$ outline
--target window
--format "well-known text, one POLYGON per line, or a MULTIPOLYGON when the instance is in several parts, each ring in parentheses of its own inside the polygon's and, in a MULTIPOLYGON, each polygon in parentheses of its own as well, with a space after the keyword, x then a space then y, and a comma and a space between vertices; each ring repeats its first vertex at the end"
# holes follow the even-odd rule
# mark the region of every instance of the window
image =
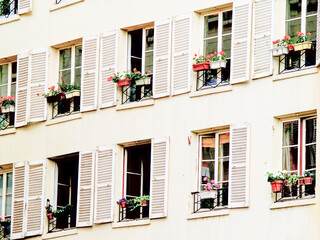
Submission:
MULTIPOLYGON (((153 72, 153 65, 154 29, 152 28, 148 28, 146 29, 140 29, 128 32, 128 71, 134 71, 134 69, 143 73, 153 72)), ((138 101, 152 97, 152 76, 150 73, 150 81, 146 81, 141 83, 137 81, 131 81, 130 86, 123 88, 123 103, 130 102, 138 101)))
MULTIPOLYGON (((11 220, 12 204, 12 184, 13 176, 12 172, 9 172, 5 173, 1 173, 0 176, 0 216, 7 220, 11 220)), ((10 236, 10 224, 4 226, 4 228, 1 228, 0 233, 1 231, 0 235, 7 238, 10 236)))
POLYGON ((0 2, 0 19, 3 18, 7 18, 12 15, 17 14, 18 6, 18 0, 3 0, 1 1, 0 2))
MULTIPOLYGON (((0 65, 0 94, 1 98, 2 98, 10 96, 15 98, 16 92, 16 84, 17 66, 17 62, 13 62, 4 65, 0 65)), ((3 130, 14 126, 14 109, 8 108, 4 109, 4 107, 2 113, 0 116, 0 129, 3 130)))
POLYGON ((205 72, 203 78, 198 79, 198 83, 197 90, 199 90, 203 87, 208 86, 216 86, 222 83, 228 83, 230 79, 231 48, 232 30, 232 10, 227 11, 222 11, 208 15, 205 15, 203 18, 204 25, 203 26, 203 55, 205 56, 219 52, 224 51, 227 59, 226 67, 215 69, 209 70, 205 72))

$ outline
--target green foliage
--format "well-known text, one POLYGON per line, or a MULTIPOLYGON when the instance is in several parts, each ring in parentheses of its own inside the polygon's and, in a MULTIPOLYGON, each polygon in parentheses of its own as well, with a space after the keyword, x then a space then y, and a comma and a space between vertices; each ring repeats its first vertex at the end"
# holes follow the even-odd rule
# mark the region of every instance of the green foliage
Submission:
POLYGON ((0 16, 7 15, 11 14, 10 13, 10 0, 0 0, 0 16))
POLYGON ((305 171, 304 176, 307 177, 311 177, 311 173, 309 171, 305 171))
POLYGON ((141 207, 141 204, 143 200, 149 201, 150 198, 149 195, 144 195, 139 197, 138 197, 131 199, 130 198, 127 202, 127 205, 131 205, 132 206, 132 210, 131 208, 130 211, 134 211, 136 208, 141 207))
POLYGON ((271 172, 270 174, 268 171, 267 175, 268 173, 267 181, 269 182, 273 182, 279 180, 284 180, 285 178, 284 173, 280 171, 273 173, 271 172))
POLYGON ((63 82, 65 81, 62 81, 62 82, 58 84, 61 90, 61 91, 65 92, 69 92, 75 90, 81 90, 81 86, 80 85, 75 83, 73 84, 67 84, 63 82))
POLYGON ((67 206, 66 204, 66 206, 53 211, 53 215, 54 217, 65 216, 71 213, 73 209, 73 205, 68 204, 67 206))

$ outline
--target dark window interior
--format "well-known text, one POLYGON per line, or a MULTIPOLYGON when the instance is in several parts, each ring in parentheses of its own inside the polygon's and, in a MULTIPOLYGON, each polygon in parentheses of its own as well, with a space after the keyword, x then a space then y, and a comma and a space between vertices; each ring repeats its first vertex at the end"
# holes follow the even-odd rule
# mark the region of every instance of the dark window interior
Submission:
POLYGON ((131 64, 131 70, 133 71, 134 68, 136 68, 138 72, 142 70, 142 36, 143 30, 141 29, 138 30, 137 30, 129 32, 129 33, 131 37, 131 60, 130 58, 131 64))

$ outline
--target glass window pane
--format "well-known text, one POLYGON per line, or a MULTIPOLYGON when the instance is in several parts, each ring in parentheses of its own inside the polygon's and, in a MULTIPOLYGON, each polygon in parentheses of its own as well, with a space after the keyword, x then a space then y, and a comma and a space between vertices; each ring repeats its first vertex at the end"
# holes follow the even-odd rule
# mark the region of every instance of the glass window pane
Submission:
MULTIPOLYGON (((3 174, 1 174, 0 177, 0 196, 2 196, 3 192, 3 174)), ((1 208, 0 207, 0 209, 1 209, 1 208)))
POLYGON ((215 136, 211 136, 213 137, 203 137, 202 140, 202 160, 213 160, 215 157, 215 136))
POLYGON ((154 38, 154 29, 147 29, 146 32, 146 46, 145 50, 147 51, 149 50, 153 50, 154 38))
POLYGON ((153 51, 151 52, 146 52, 145 57, 145 70, 146 72, 149 71, 153 72, 153 51))
POLYGON ((0 96, 7 96, 7 90, 8 92, 7 87, 8 89, 7 85, 3 85, 5 86, 0 86, 0 96))
POLYGON ((77 67, 75 70, 75 79, 74 84, 76 84, 80 86, 81 84, 81 67, 77 67))
POLYGON ((215 166, 215 161, 202 161, 201 172, 202 179, 201 180, 202 184, 204 184, 207 182, 203 180, 204 177, 208 177, 212 180, 216 179, 215 178, 214 174, 215 166))
POLYGON ((224 51, 226 55, 227 58, 230 58, 231 56, 231 35, 227 35, 227 36, 222 37, 222 51, 224 51))
POLYGON ((301 15, 301 1, 303 0, 287 0, 286 8, 287 12, 286 15, 286 19, 290 19, 300 17, 301 15))
POLYGON ((292 122, 287 122, 283 123, 283 146, 297 145, 298 143, 299 125, 298 127, 299 122, 297 121, 290 121, 292 122))
POLYGON ((218 48, 217 45, 218 38, 212 38, 214 39, 205 40, 204 43, 204 50, 205 56, 209 54, 212 54, 217 51, 218 48))
POLYGON ((142 195, 141 194, 140 190, 141 182, 141 177, 140 175, 136 175, 130 174, 128 172, 127 177, 127 195, 138 196, 142 195))
POLYGON ((229 133, 225 133, 223 134, 219 134, 219 157, 222 157, 229 156, 229 149, 230 135, 229 133))
POLYGON ((16 84, 12 84, 11 87, 11 94, 9 94, 13 97, 15 97, 16 93, 16 84))
POLYGON ((282 170, 292 171, 298 169, 298 147, 290 147, 282 149, 282 170))
POLYGON ((6 196, 5 211, 5 216, 11 216, 12 202, 12 196, 11 194, 6 196))
POLYGON ((219 159, 219 169, 218 173, 219 177, 218 176, 219 181, 228 181, 229 167, 229 159, 228 157, 226 158, 219 159))
POLYGON ((61 83, 62 81, 66 84, 70 84, 71 82, 71 68, 70 70, 66 70, 60 71, 60 74, 59 79, 61 83))
POLYGON ((204 35, 205 38, 217 36, 218 34, 218 14, 212 14, 212 15, 204 17, 204 25, 205 23, 204 30, 205 28, 204 35))
POLYGON ((60 68, 58 69, 64 69, 71 68, 71 49, 63 49, 65 50, 60 50, 60 68))
POLYGON ((309 169, 316 168, 316 144, 311 145, 307 146, 306 147, 306 154, 305 158, 306 158, 305 168, 306 170, 309 169))
POLYGON ((301 21, 299 18, 298 20, 288 21, 286 24, 286 34, 290 36, 291 37, 296 37, 297 34, 296 33, 297 31, 301 31, 301 21))
POLYGON ((132 31, 129 33, 131 37, 131 56, 136 56, 134 57, 142 58, 142 29, 140 29, 138 30, 132 31))
MULTIPOLYGON (((0 85, 7 84, 8 82, 8 65, 4 65, 0 66, 0 85)), ((7 95, 8 94, 4 95, 7 96, 7 95)))
POLYGON ((311 34, 310 39, 312 40, 316 40, 317 24, 317 16, 311 16, 306 18, 306 32, 310 32, 311 34))
POLYGON ((57 205, 61 207, 63 207, 67 205, 68 203, 69 205, 69 200, 70 196, 69 195, 70 191, 70 187, 65 185, 62 185, 58 184, 58 200, 57 205))
POLYGON ((307 15, 314 14, 318 13, 317 12, 317 9, 318 5, 317 0, 307 0, 307 15))
POLYGON ((232 11, 227 11, 229 12, 223 12, 223 27, 222 34, 224 34, 231 33, 232 31, 232 11))
POLYGON ((13 176, 12 173, 8 173, 7 176, 7 184, 6 188, 7 186, 6 192, 7 194, 11 194, 12 192, 12 180, 13 176))
POLYGON ((11 66, 12 66, 12 72, 11 70, 12 74, 11 79, 11 83, 12 83, 16 82, 17 68, 17 62, 13 62, 11 66))
POLYGON ((306 144, 311 143, 315 143, 316 141, 316 119, 308 119, 307 121, 306 119, 305 134, 306 144))
POLYGON ((76 46, 75 49, 75 65, 76 67, 81 66, 82 62, 82 46, 76 46))

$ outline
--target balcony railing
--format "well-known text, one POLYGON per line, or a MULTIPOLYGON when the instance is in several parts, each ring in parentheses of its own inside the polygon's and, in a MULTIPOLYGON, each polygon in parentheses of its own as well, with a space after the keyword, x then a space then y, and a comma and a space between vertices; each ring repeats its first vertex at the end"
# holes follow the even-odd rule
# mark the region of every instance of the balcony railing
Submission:
POLYGON ((10 239, 10 238, 11 222, 9 221, 1 221, 0 224, 0 238, 1 240, 10 239))
POLYGON ((130 102, 137 102, 148 99, 152 99, 153 95, 152 88, 153 81, 153 77, 151 75, 150 77, 150 84, 138 85, 137 85, 135 80, 131 80, 130 83, 130 85, 122 87, 122 104, 124 104, 130 102))
POLYGON ((228 202, 228 188, 219 188, 214 196, 210 197, 202 197, 200 192, 193 192, 191 193, 193 197, 193 213, 197 213, 201 210, 207 211, 211 211, 218 208, 227 208, 228 202))
POLYGON ((18 0, 2 0, 4 1, 0 1, 0 18, 3 17, 7 18, 12 15, 17 13, 18 9, 18 0))
POLYGON ((71 97, 73 98, 66 99, 62 99, 56 102, 53 102, 52 109, 52 119, 54 119, 58 117, 67 116, 72 115, 70 114, 78 113, 80 110, 80 97, 71 97))
POLYGON ((15 112, 8 112, 0 114, 0 130, 7 130, 5 129, 13 128, 14 126, 14 124, 15 112))
POLYGON ((149 215, 149 202, 148 200, 146 206, 141 206, 134 209, 134 205, 132 204, 126 204, 125 208, 124 206, 123 208, 119 203, 119 222, 134 220, 137 220, 148 219, 149 215))
POLYGON ((305 68, 310 66, 314 66, 316 63, 316 41, 312 41, 311 49, 304 50, 300 51, 289 51, 288 55, 283 55, 279 56, 279 64, 278 69, 279 69, 278 73, 281 74, 287 71, 299 71, 305 68))

